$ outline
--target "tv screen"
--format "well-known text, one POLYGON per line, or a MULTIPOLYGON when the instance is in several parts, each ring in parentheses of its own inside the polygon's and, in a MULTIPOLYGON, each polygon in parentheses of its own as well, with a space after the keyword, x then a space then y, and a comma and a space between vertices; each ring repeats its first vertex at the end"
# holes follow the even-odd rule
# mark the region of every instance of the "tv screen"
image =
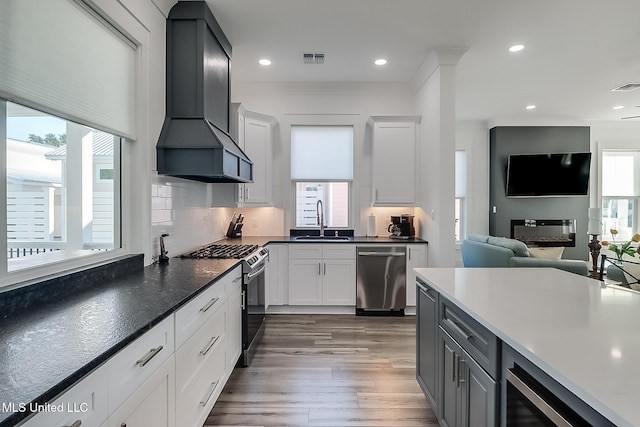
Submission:
POLYGON ((506 193, 506 197, 547 197, 580 196, 587 195, 590 167, 591 153, 561 153, 539 154, 510 155, 508 160, 506 193))

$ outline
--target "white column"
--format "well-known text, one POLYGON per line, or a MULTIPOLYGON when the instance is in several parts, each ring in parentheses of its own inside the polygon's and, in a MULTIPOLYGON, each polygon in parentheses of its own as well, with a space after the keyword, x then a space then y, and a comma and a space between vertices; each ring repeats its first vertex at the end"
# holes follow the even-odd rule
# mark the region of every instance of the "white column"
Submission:
POLYGON ((455 189, 454 162, 455 152, 455 68, 461 57, 467 52, 467 48, 436 48, 431 51, 411 83, 416 90, 417 112, 422 115, 419 153, 420 163, 418 197, 420 208, 415 211, 420 223, 420 237, 429 241, 428 262, 429 267, 455 267, 455 215, 454 211, 455 189))

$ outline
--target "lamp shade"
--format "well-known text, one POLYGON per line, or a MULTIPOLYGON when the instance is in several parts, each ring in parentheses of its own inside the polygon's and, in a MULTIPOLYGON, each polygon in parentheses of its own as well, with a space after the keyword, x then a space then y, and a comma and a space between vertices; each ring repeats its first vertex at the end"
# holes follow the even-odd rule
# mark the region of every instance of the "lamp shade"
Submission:
POLYGON ((603 229, 601 220, 602 210, 599 208, 589 208, 588 215, 589 220, 588 223, 588 227, 587 234, 592 235, 602 235, 603 229))

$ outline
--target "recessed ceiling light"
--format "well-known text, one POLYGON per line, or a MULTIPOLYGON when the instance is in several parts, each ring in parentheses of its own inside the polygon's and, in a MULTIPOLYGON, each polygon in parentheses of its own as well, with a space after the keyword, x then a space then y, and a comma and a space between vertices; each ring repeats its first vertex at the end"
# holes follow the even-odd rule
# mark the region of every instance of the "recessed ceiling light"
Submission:
POLYGON ((374 62, 375 64, 380 66, 383 65, 387 64, 387 60, 385 59, 379 58, 381 59, 376 59, 374 62))
POLYGON ((526 108, 528 110, 533 110, 537 107, 534 105, 527 105, 526 108))
POLYGON ((624 108, 624 106, 620 105, 616 106, 614 106, 613 109, 615 110, 619 110, 624 108))
POLYGON ((510 47, 509 50, 511 52, 518 52, 523 50, 524 49, 524 45, 520 44, 518 44, 510 47))
POLYGON ((271 65, 271 61, 268 59, 260 59, 259 62, 259 64, 266 66, 271 65))

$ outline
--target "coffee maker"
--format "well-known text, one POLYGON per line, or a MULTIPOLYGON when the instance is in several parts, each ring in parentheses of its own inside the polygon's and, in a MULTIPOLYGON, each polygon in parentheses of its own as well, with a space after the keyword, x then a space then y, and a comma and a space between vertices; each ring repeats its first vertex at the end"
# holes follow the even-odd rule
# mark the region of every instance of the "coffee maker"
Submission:
POLYGON ((409 239, 415 237, 415 230, 413 222, 415 216, 407 214, 403 214, 399 216, 391 216, 391 222, 388 227, 389 234, 389 238, 396 239, 409 239))

